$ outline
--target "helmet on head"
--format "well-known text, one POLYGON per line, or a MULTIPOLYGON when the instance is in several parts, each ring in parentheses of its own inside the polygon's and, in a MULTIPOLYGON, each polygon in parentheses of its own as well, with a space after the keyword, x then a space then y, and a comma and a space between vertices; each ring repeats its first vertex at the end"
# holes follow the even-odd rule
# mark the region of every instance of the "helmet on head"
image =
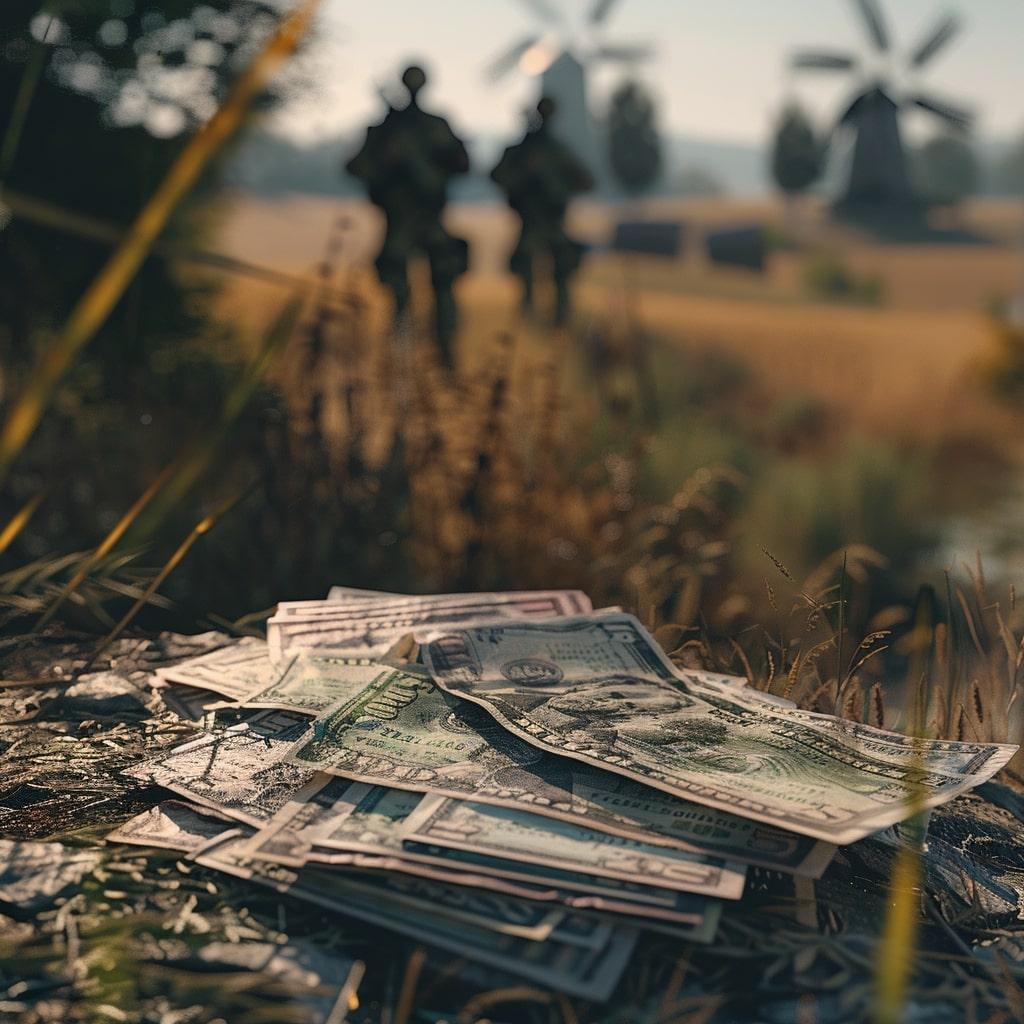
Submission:
POLYGON ((402 83, 413 97, 424 87, 427 81, 427 74, 421 66, 413 64, 407 67, 403 73, 401 79, 402 83))

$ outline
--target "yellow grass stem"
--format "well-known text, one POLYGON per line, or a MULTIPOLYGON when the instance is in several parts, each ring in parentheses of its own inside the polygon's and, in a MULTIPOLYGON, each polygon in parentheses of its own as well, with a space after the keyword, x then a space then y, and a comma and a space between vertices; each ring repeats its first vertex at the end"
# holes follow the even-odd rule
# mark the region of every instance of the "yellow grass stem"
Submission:
POLYGON ((160 497, 158 513, 149 523, 150 534, 172 505, 183 496, 209 465, 223 436, 247 405, 274 357, 288 340, 301 308, 304 287, 300 287, 272 326, 259 356, 249 367, 228 395, 214 429, 182 450, 177 457, 162 470, 127 511, 94 552, 84 560, 57 598, 36 623, 34 630, 44 627, 101 561, 110 553, 155 499, 160 497))
POLYGON ((188 193, 212 157, 240 125, 248 109, 279 65, 295 51, 323 0, 306 0, 282 23, 262 51, 236 81, 222 106, 206 125, 189 141, 116 250, 77 304, 65 326, 43 356, 42 361, 10 413, 0 435, 0 482, 35 430, 62 379, 78 355, 98 331, 135 276, 147 254, 183 197, 188 193))
POLYGON ((421 947, 417 947, 410 956, 407 965, 394 1016, 394 1024, 407 1024, 413 1009, 416 989, 421 972, 426 959, 426 951, 421 947))
POLYGON ((304 287, 299 287, 271 326, 259 355, 246 369, 227 395, 218 417, 206 434, 186 448, 176 461, 176 471, 163 489, 145 525, 145 536, 150 535, 158 526, 170 508, 180 500, 207 470, 227 433, 247 406, 274 359, 290 339, 302 308, 304 287))
POLYGON ((125 513, 96 549, 84 560, 58 596, 35 624, 34 632, 45 626, 107 554, 111 552, 129 528, 171 477, 177 464, 177 459, 166 466, 125 513))
POLYGON ((153 596, 177 566, 181 563, 198 539, 212 529, 222 517, 229 512, 252 491, 252 486, 230 498, 198 522, 170 557, 150 584, 102 642, 83 668, 88 669, 96 660, 127 628, 142 608, 153 596))
MULTIPOLYGON (((921 852, 924 838, 923 787, 913 780, 909 785, 907 798, 914 815, 902 825, 902 841, 897 853, 889 886, 890 895, 884 928, 877 954, 874 1024, 899 1024, 904 1018, 906 995, 916 952, 922 871, 921 852)), ((913 761, 920 768, 921 762, 919 754, 913 761)))
MULTIPOLYGON (((5 188, 2 198, 4 204, 16 218, 51 230, 111 246, 119 244, 126 235, 125 227, 92 216, 79 213, 60 205, 5 188)), ((158 256, 178 262, 198 265, 283 286, 297 287, 310 291, 321 285, 316 279, 302 276, 258 264, 207 248, 200 249, 172 240, 158 240, 151 247, 149 257, 158 256)))
POLYGON ((5 552, 31 520, 48 491, 44 490, 32 497, 11 519, 0 533, 0 555, 5 552))

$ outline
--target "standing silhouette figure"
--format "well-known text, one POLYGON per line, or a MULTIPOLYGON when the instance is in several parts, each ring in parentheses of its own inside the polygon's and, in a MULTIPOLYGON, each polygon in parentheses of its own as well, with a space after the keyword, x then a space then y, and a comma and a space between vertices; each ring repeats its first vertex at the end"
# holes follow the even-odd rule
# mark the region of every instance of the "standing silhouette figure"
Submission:
POLYGON ((537 105, 537 119, 520 142, 507 148, 490 176, 506 194, 508 203, 521 219, 520 235, 509 262, 510 270, 522 280, 524 309, 532 312, 534 301, 534 282, 538 261, 547 258, 554 284, 555 298, 554 322, 560 327, 567 321, 570 307, 569 282, 581 263, 584 246, 570 237, 563 226, 566 212, 572 197, 594 188, 594 180, 589 170, 570 148, 552 133, 550 123, 555 110, 555 101, 544 96, 537 105))
POLYGON ((419 106, 418 96, 428 80, 423 68, 414 65, 407 68, 401 78, 409 100, 402 108, 390 107, 382 123, 368 128, 365 141, 358 153, 346 164, 346 171, 364 183, 370 201, 382 210, 386 219, 386 235, 375 264, 380 280, 393 294, 396 326, 406 321, 410 298, 408 264, 415 255, 425 255, 429 262, 435 314, 435 336, 442 362, 449 368, 453 367, 452 344, 457 326, 457 311, 452 288, 456 279, 468 268, 468 247, 465 241, 449 234, 441 224, 451 178, 469 171, 469 160, 465 146, 442 117, 428 113, 419 106))

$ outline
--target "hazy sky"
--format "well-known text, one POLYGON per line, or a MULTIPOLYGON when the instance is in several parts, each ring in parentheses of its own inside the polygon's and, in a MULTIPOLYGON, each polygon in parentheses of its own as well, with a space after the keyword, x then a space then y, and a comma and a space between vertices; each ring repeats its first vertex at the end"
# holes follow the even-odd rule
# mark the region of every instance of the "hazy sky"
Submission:
MULTIPOLYGON (((851 49, 864 55, 869 49, 851 0, 619 0, 603 32, 606 42, 646 41, 655 45, 657 57, 643 66, 642 76, 660 100, 663 124, 672 132, 747 142, 762 142, 782 101, 794 89, 823 119, 834 115, 853 83, 847 76, 805 71, 795 76, 785 71, 785 55, 801 45, 851 49)), ((317 91, 293 103, 278 116, 277 129, 308 139, 351 129, 382 113, 374 83, 388 84, 409 56, 423 59, 433 74, 425 104, 444 113, 465 133, 504 135, 519 130, 522 110, 537 86, 517 71, 496 86, 485 79, 484 68, 498 52, 539 27, 527 0, 327 0, 319 40, 308 60, 318 83, 317 91)), ((966 24, 962 35, 933 61, 920 81, 936 94, 975 108, 980 136, 1003 137, 1024 132, 1024 0, 888 0, 884 7, 894 36, 903 52, 915 45, 943 12, 961 11, 966 24)), ((620 72, 607 67, 592 76, 592 104, 597 108, 620 72)), ((589 0, 548 0, 578 26, 589 0)), ((911 130, 927 130, 927 115, 914 116, 911 130)))

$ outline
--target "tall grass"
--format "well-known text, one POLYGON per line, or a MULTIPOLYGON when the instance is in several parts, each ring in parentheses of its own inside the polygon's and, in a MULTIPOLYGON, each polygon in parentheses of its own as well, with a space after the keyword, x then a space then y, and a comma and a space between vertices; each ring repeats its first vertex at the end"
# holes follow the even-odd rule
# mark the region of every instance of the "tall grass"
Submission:
POLYGON ((9 413, 0 434, 0 484, 38 424, 61 381, 82 349, 91 341, 129 285, 175 209, 193 187, 206 165, 240 125, 252 101, 260 94, 276 68, 292 54, 307 31, 322 0, 305 0, 281 25, 247 69, 239 76, 221 107, 196 135, 190 140, 97 277, 76 306, 66 324, 49 347, 9 413))

